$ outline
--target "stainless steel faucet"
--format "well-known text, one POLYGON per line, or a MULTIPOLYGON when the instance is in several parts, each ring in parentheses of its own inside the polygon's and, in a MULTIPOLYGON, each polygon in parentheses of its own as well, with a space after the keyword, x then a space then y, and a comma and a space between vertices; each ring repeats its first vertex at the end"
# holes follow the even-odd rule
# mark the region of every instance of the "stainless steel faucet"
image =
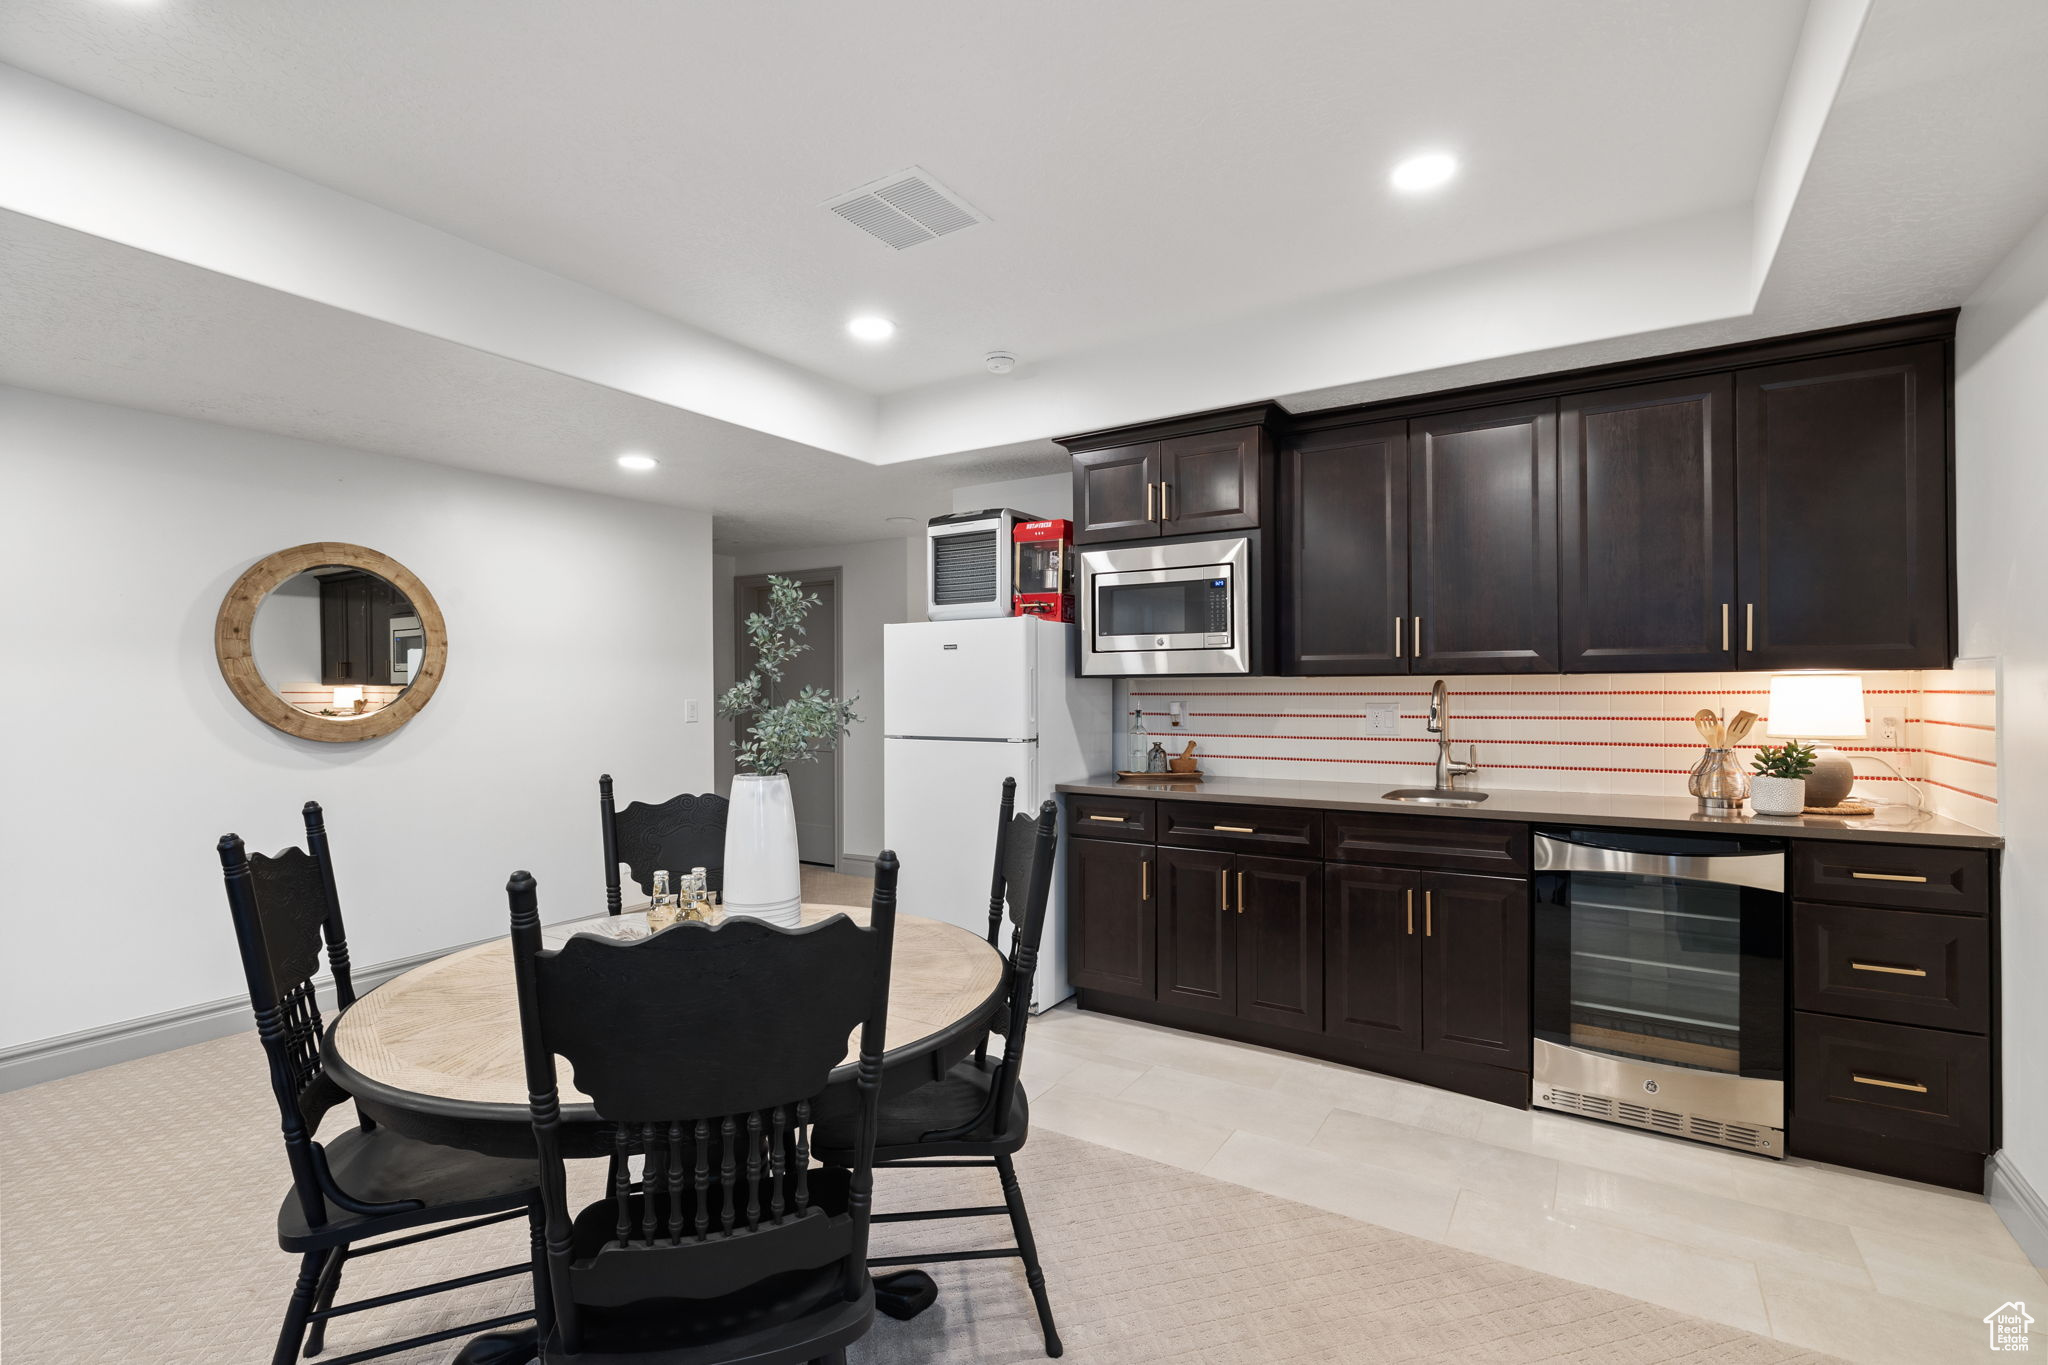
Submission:
POLYGON ((1468 744, 1468 760, 1461 762, 1451 759, 1447 720, 1447 689, 1444 680, 1438 678, 1432 688, 1427 725, 1428 731, 1438 736, 1438 750, 1434 788, 1440 791, 1455 790, 1455 778, 1477 772, 1476 744, 1468 744))

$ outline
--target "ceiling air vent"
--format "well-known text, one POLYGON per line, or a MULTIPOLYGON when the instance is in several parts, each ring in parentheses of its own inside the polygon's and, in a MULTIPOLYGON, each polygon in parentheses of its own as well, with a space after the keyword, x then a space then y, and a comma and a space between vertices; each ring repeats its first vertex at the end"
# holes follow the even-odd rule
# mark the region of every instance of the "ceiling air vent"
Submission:
POLYGON ((824 207, 897 251, 987 221, 985 217, 921 169, 913 166, 827 201, 824 207))

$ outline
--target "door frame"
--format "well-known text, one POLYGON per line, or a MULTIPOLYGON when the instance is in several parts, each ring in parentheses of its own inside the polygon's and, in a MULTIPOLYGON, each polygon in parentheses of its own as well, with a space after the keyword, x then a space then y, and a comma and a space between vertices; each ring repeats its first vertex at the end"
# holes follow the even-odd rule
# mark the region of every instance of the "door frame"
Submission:
MULTIPOLYGON (((781 570, 734 576, 732 597, 733 673, 724 686, 731 687, 742 667, 746 645, 745 621, 749 611, 746 598, 750 590, 767 587, 770 576, 796 580, 802 587, 827 582, 834 588, 830 606, 834 628, 834 646, 832 664, 833 694, 844 698, 845 603, 843 566, 833 566, 800 570, 781 570)), ((845 751, 843 734, 835 747, 833 841, 833 872, 846 872, 844 828, 845 800, 845 751)))

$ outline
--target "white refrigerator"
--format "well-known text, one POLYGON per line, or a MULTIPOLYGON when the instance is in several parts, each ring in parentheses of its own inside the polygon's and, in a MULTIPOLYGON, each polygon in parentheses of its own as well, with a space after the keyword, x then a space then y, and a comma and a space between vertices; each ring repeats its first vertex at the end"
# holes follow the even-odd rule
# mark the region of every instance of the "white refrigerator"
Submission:
MULTIPOLYGON (((899 906, 902 911, 960 925, 978 935, 985 935, 1002 780, 1017 779, 1015 811, 1034 815, 1058 783, 1102 773, 1111 767, 1112 680, 1074 677, 1079 628, 1029 616, 885 625, 884 731, 885 739, 884 842, 900 859, 899 906)), ((1033 993, 1033 1011, 1049 1008, 1071 994, 1067 970, 1064 857, 1067 831, 1062 829, 1060 866, 1055 868, 1033 993)))

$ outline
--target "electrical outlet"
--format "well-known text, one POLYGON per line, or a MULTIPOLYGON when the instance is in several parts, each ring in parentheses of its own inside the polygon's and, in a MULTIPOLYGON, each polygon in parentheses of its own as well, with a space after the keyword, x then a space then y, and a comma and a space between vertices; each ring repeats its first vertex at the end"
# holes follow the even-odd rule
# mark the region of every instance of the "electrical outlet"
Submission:
POLYGON ((1896 748, 1901 746, 1903 724, 1902 717, 1897 714, 1881 714, 1877 720, 1878 738, 1882 747, 1889 748, 1896 748))
POLYGON ((685 723, 699 723, 699 702, 693 698, 684 701, 684 717, 685 723))
POLYGON ((1391 736, 1397 734, 1399 710, 1397 702, 1368 702, 1363 706, 1364 726, 1366 735, 1391 736))
POLYGON ((1186 715, 1186 702, 1176 700, 1169 703, 1167 708, 1169 717, 1170 728, 1183 728, 1186 715))

